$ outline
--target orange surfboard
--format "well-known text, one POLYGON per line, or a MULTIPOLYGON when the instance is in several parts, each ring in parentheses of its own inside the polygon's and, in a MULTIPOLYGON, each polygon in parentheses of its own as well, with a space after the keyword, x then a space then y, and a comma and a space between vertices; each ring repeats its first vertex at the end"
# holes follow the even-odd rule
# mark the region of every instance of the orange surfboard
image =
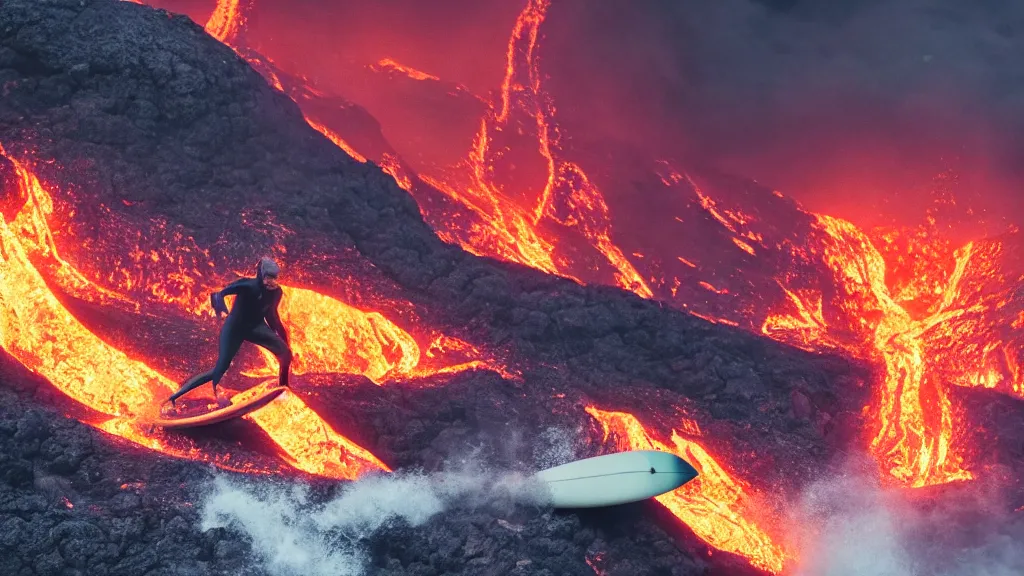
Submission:
POLYGON ((234 404, 234 397, 231 405, 211 412, 195 416, 176 418, 158 418, 148 422, 152 426, 168 429, 186 428, 210 425, 243 416, 267 405, 285 391, 288 387, 279 386, 266 389, 246 400, 234 404))

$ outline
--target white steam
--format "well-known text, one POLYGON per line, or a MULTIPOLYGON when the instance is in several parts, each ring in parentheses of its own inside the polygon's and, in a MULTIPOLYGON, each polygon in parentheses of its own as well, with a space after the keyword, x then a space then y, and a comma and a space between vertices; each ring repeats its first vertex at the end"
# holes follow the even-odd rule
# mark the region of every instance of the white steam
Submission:
POLYGON ((550 427, 543 430, 538 436, 533 453, 534 463, 538 469, 546 469, 570 462, 583 457, 583 450, 588 446, 581 428, 573 430, 554 427, 550 427))
POLYGON ((885 576, 908 576, 914 574, 913 563, 905 544, 899 522, 893 513, 897 505, 875 486, 861 478, 842 477, 816 483, 807 489, 798 513, 797 525, 806 528, 799 549, 804 551, 799 576, 849 576, 862 575, 885 576))
POLYGON ((815 483, 806 490, 789 524, 800 529, 793 542, 801 552, 801 564, 794 572, 794 576, 1007 576, 1024 573, 1024 545, 1019 538, 1024 532, 1024 522, 1008 514, 986 511, 1006 508, 978 494, 953 493, 932 507, 908 501, 911 492, 884 489, 872 475, 850 474, 815 483), (971 519, 964 522, 964 515, 968 508, 972 508, 971 519))
POLYGON ((251 539, 254 553, 260 556, 268 571, 275 576, 357 576, 363 573, 365 558, 360 540, 380 530, 399 525, 419 526, 443 511, 459 507, 506 509, 513 504, 543 504, 546 493, 540 484, 520 474, 486 474, 474 471, 430 475, 407 473, 368 477, 344 486, 338 496, 325 503, 312 503, 307 488, 300 486, 283 487, 262 483, 232 481, 224 477, 217 477, 201 511, 203 530, 222 527, 239 531, 251 539))

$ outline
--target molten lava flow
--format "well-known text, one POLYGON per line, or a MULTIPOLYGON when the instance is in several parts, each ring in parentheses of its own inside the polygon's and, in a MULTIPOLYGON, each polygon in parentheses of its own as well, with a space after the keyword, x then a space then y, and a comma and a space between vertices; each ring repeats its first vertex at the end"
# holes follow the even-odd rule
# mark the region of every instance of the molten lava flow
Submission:
POLYGON ((160 398, 173 389, 171 384, 143 363, 132 359, 99 339, 74 318, 49 290, 43 278, 31 263, 21 239, 5 221, 0 226, 0 239, 3 249, 0 258, 0 293, 3 303, 0 319, 0 336, 4 348, 21 363, 52 382, 65 394, 97 411, 111 415, 139 414, 158 403, 160 398))
MULTIPOLYGON (((294 374, 329 373, 362 374, 376 383, 477 369, 491 369, 509 378, 518 377, 496 359, 463 341, 429 330, 417 330, 421 337, 417 338, 378 312, 361 310, 311 290, 285 285, 279 313, 289 331, 292 348, 296 356, 291 368, 294 374)), ((88 281, 75 269, 58 258, 45 216, 52 213, 52 197, 31 174, 16 165, 24 188, 36 209, 22 211, 15 221, 17 230, 25 230, 25 237, 31 239, 34 252, 53 255, 62 265, 55 274, 62 289, 82 299, 96 302, 98 297, 111 298, 139 307, 134 298, 164 303, 198 316, 210 314, 209 294, 222 287, 207 283, 214 270, 208 252, 197 246, 193 240, 159 222, 149 229, 150 242, 160 248, 143 250, 137 243, 124 264, 115 253, 105 263, 108 267, 106 280, 119 291, 107 290, 88 281)), ((261 347, 265 366, 245 372, 249 377, 264 377, 278 374, 276 359, 261 347)), ((142 242, 141 235, 126 239, 129 244, 142 242)))
MULTIPOLYGON (((232 49, 244 59, 268 81, 277 90, 284 92, 284 87, 280 79, 268 63, 272 63, 264 56, 245 49, 237 45, 239 35, 244 31, 246 20, 245 13, 252 7, 251 0, 217 0, 217 4, 205 26, 206 32, 232 49)), ((305 116, 307 123, 352 157, 361 163, 365 163, 367 159, 346 142, 340 135, 310 117, 305 116)), ((314 92, 311 88, 305 87, 314 92)))
POLYGON ((392 59, 386 58, 369 67, 376 71, 393 71, 401 73, 415 80, 440 80, 439 77, 402 65, 392 59))
POLYGON ((823 308, 823 298, 820 292, 791 290, 781 286, 793 308, 792 312, 771 314, 766 317, 762 326, 762 331, 765 335, 782 340, 789 340, 793 345, 809 351, 815 351, 822 347, 833 348, 841 348, 840 344, 832 339, 829 334, 829 326, 824 317, 823 308))
MULTIPOLYGON (((555 251, 564 244, 559 227, 579 235, 610 264, 616 284, 649 299, 654 293, 611 237, 610 213, 601 193, 578 165, 557 158, 552 109, 541 92, 539 67, 536 52, 539 29, 549 5, 548 0, 531 0, 517 19, 508 46, 506 73, 500 92, 500 107, 486 116, 465 162, 438 174, 422 174, 421 179, 449 197, 459 208, 458 215, 444 209, 431 210, 421 206, 442 240, 458 243, 471 253, 516 262, 578 281, 579 272, 591 268, 587 263, 574 261, 570 255, 556 256, 555 251), (527 122, 535 127, 534 146, 546 173, 539 190, 531 190, 528 183, 501 184, 495 180, 495 172, 505 170, 502 159, 513 143, 498 147, 493 141, 516 132, 511 128, 527 122)), ((245 22, 238 1, 220 0, 206 28, 211 34, 231 46, 245 22)), ((405 190, 414 192, 413 180, 396 158, 386 154, 378 163, 405 190)), ((439 80, 434 76, 385 59, 370 67, 375 70, 401 73, 417 80, 439 80)), ((351 156, 362 162, 367 160, 335 132, 307 115, 307 122, 351 156)), ((281 83, 265 74, 271 83, 281 83)), ((260 70, 266 67, 253 63, 260 70)))
POLYGON ((1003 288, 1019 285, 1020 279, 1009 278, 998 264, 1004 256, 1005 247, 1002 241, 990 240, 969 244, 956 253, 958 263, 951 275, 956 281, 954 290, 942 293, 941 308, 947 312, 942 322, 934 324, 926 334, 927 355, 936 368, 934 376, 960 386, 989 388, 1018 397, 1022 396, 1021 364, 1024 358, 1024 324, 1021 317, 1024 301, 1021 292, 1003 288))
POLYGON ((673 180, 686 179, 697 196, 702 207, 716 220, 724 227, 734 234, 732 240, 737 247, 753 256, 757 254, 755 250, 747 241, 742 240, 739 236, 762 245, 763 235, 747 230, 741 230, 753 221, 752 217, 741 212, 718 208, 716 202, 711 198, 687 175, 680 176, 673 171, 673 180))
POLYGON ((217 0, 217 4, 205 26, 206 32, 218 40, 231 46, 244 27, 246 19, 244 13, 248 7, 248 0, 217 0))
MULTIPOLYGON (((336 432, 299 398, 287 392, 269 406, 245 416, 267 431, 289 431, 286 435, 275 436, 274 440, 285 452, 291 465, 306 472, 328 477, 354 480, 367 473, 378 471, 392 471, 371 453, 336 432)), ((239 393, 239 401, 258 394, 259 389, 255 387, 239 393)))
MULTIPOLYGON (((281 318, 290 331, 290 338, 296 358, 292 365, 292 373, 340 373, 361 374, 377 383, 403 378, 420 377, 478 368, 489 368, 512 378, 510 373, 495 362, 476 359, 454 363, 443 362, 453 357, 479 358, 486 355, 464 341, 444 335, 435 335, 425 354, 413 336, 377 312, 366 312, 310 290, 284 287, 285 294, 280 307, 281 318)), ((277 374, 276 358, 261 348, 265 366, 245 374, 251 376, 271 376, 277 374)))
POLYGON ((797 312, 770 315, 762 328, 765 334, 782 339, 788 339, 807 349, 839 348, 860 357, 880 360, 885 366, 884 386, 877 392, 873 413, 876 431, 871 444, 885 472, 914 488, 972 478, 971 474, 961 468, 962 454, 953 449, 954 432, 957 428, 944 382, 934 376, 926 359, 927 334, 936 327, 962 316, 968 309, 954 306, 962 278, 973 253, 971 243, 955 254, 955 267, 940 291, 942 297, 923 318, 918 319, 894 299, 887 283, 886 261, 867 236, 851 223, 819 214, 816 219, 815 251, 832 272, 840 293, 835 306, 848 321, 845 325, 831 327, 836 337, 823 317, 820 293, 807 292, 801 296, 794 290, 786 291, 797 312))
MULTIPOLYGON (((419 364, 420 356, 418 345, 412 336, 378 313, 365 313, 341 302, 309 290, 287 287, 280 309, 282 320, 289 328, 296 359, 293 365, 293 373, 361 373, 377 383, 393 373, 408 374, 419 364)), ((261 349, 269 361, 273 356, 261 349)))
MULTIPOLYGON (((51 238, 45 221, 53 202, 33 174, 0 148, 0 152, 14 167, 18 177, 18 199, 23 202, 12 226, 0 217, 0 343, 8 353, 29 369, 45 378, 70 398, 96 411, 116 418, 90 424, 144 446, 179 456, 195 456, 166 446, 129 423, 130 419, 152 415, 157 407, 178 386, 141 361, 129 357, 89 331, 57 300, 31 259, 47 260, 50 267, 64 271, 62 278, 73 278, 72 287, 80 291, 93 289, 57 253, 51 243, 40 242, 39 238, 51 238)), ((259 424, 298 468, 350 480, 371 469, 388 470, 376 458, 336 433, 298 398, 288 394, 286 401, 272 403, 261 410, 259 424)))
MULTIPOLYGON (((589 405, 585 410, 603 426, 605 438, 614 437, 618 450, 658 450, 674 453, 694 466, 700 474, 697 478, 674 491, 657 497, 658 501, 692 529, 696 535, 715 548, 744 556, 756 567, 774 573, 781 572, 787 559, 786 553, 753 521, 744 516, 745 508, 750 487, 730 476, 701 445, 673 430, 671 439, 674 449, 653 438, 636 418, 629 413, 604 411, 589 405)), ((685 420, 681 425, 687 435, 700 432, 695 422, 685 420)))
POLYGON ((322 134, 338 147, 345 151, 347 154, 361 163, 365 163, 367 159, 356 151, 336 133, 319 123, 306 116, 306 120, 309 125, 322 134))
POLYGON ((403 167, 399 158, 389 153, 383 153, 380 160, 380 166, 382 170, 390 175, 401 188, 407 191, 412 191, 412 180, 403 167))
MULTIPOLYGON (((584 236, 590 243, 614 268, 617 284, 648 299, 653 296, 650 288, 610 237, 611 224, 609 210, 600 192, 578 165, 557 159, 551 118, 554 112, 541 91, 539 65, 536 53, 539 28, 549 6, 548 0, 531 0, 518 17, 508 44, 506 74, 501 87, 501 108, 484 118, 468 161, 477 193, 487 195, 491 209, 484 214, 490 218, 492 229, 501 230, 499 236, 518 239, 517 245, 540 247, 548 254, 548 258, 514 258, 519 262, 551 272, 549 262, 555 265, 556 273, 573 278, 580 275, 574 271, 575 262, 556 263, 551 253, 558 242, 554 237, 537 242, 546 235, 541 227, 546 221, 564 226, 584 236), (536 198, 531 202, 522 182, 505 185, 495 182, 494 173, 505 168, 499 164, 511 144, 495 150, 494 139, 513 136, 511 126, 526 122, 533 123, 540 163, 546 173, 536 198), (532 204, 528 209, 519 205, 524 200, 532 204)), ((450 231, 471 251, 508 259, 511 254, 490 251, 475 238, 458 235, 457 231, 450 231)), ((455 186, 441 184, 440 189, 457 199, 463 199, 463 194, 454 193, 455 186)), ((444 229, 447 223, 434 221, 435 228, 444 229)))

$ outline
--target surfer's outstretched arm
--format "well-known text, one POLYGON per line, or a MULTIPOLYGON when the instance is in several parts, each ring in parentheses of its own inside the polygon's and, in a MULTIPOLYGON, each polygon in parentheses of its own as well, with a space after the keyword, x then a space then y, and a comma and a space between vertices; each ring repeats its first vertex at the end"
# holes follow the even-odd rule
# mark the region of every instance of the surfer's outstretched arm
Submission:
POLYGON ((241 278, 229 284, 224 288, 218 292, 221 296, 236 295, 246 288, 251 281, 251 279, 245 278, 241 278))
POLYGON ((247 279, 242 278, 231 283, 220 291, 211 294, 211 304, 214 310, 218 315, 223 314, 227 314, 228 310, 224 301, 224 297, 228 295, 237 295, 246 287, 247 279))

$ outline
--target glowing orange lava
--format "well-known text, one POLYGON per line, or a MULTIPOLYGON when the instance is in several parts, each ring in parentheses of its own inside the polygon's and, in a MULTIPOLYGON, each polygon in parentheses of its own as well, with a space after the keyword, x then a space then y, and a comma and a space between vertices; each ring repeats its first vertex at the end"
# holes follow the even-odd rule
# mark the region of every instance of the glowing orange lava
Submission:
MULTIPOLYGON (((558 159, 551 117, 554 112, 541 92, 540 75, 536 53, 539 27, 543 21, 549 4, 548 0, 531 0, 517 19, 508 46, 506 72, 500 91, 500 108, 491 110, 481 122, 479 131, 465 161, 457 166, 434 173, 420 174, 421 179, 453 200, 466 212, 457 219, 444 210, 433 212, 421 206, 427 218, 445 241, 456 243, 471 253, 516 262, 578 281, 575 262, 557 254, 561 236, 552 226, 561 226, 581 235, 610 264, 616 284, 647 298, 653 297, 653 291, 611 237, 611 218, 602 194, 578 165, 558 159), (540 190, 508 189, 494 180, 494 173, 507 147, 495 147, 493 140, 523 121, 535 126, 537 153, 548 173, 540 190)), ((206 28, 212 35, 231 45, 244 23, 238 1, 220 0, 206 28)), ((385 154, 377 163, 405 190, 414 191, 413 180, 395 157, 385 154)), ((307 122, 351 156, 362 162, 368 160, 335 132, 307 115, 307 122)), ((370 68, 401 73, 417 80, 437 80, 437 77, 385 58, 370 68)), ((281 83, 265 73, 271 83, 281 83)))
POLYGON ((935 377, 927 357, 928 342, 933 329, 966 314, 969 308, 955 306, 966 267, 975 255, 971 243, 955 253, 955 267, 939 291, 943 295, 923 317, 917 317, 895 299, 887 281, 887 267, 885 259, 865 233, 850 222, 817 214, 815 226, 817 232, 815 249, 832 273, 841 292, 835 304, 845 318, 853 319, 850 325, 830 326, 822 312, 822 297, 819 292, 786 290, 795 312, 770 315, 761 329, 768 335, 793 342, 807 349, 838 348, 860 357, 878 360, 886 367, 883 385, 875 394, 875 403, 870 412, 875 421, 875 433, 870 445, 886 473, 912 487, 919 487, 972 478, 972 474, 962 468, 962 454, 953 448, 956 424, 944 380, 935 377), (841 330, 848 335, 844 338, 832 336, 841 330))
MULTIPOLYGON (((52 245, 38 240, 50 237, 45 217, 52 209, 52 201, 35 176, 0 148, 0 152, 14 167, 18 177, 18 199, 24 201, 12 225, 0 218, 0 341, 8 353, 29 369, 45 378, 67 396, 91 409, 115 418, 90 424, 144 446, 179 456, 197 456, 168 448, 166 444, 133 424, 132 419, 153 415, 162 401, 177 388, 176 384, 138 359, 131 358, 88 330, 56 299, 32 259, 48 261, 51 268, 64 271, 63 277, 78 292, 93 290, 93 285, 82 279, 57 253, 52 245)), ((379 460, 335 432, 296 396, 286 393, 282 401, 274 402, 261 410, 258 417, 249 415, 278 445, 297 468, 338 478, 353 479, 370 470, 388 470, 379 460)), ((100 292, 93 299, 101 299, 105 296, 100 292)))
MULTIPOLYGON (((485 355, 461 339, 436 334, 425 355, 413 336, 377 312, 365 312, 334 299, 306 289, 283 287, 285 294, 280 307, 281 318, 288 328, 295 357, 292 367, 293 374, 316 373, 339 373, 362 374, 376 383, 402 378, 419 377, 460 371, 473 368, 489 368, 511 377, 510 373, 496 363, 476 359, 454 364, 438 364, 430 360, 436 351, 444 355, 454 352, 477 359, 485 355)), ((266 365, 246 373, 251 376, 272 376, 277 374, 277 360, 266 350, 260 349, 266 365)))
POLYGON ((611 224, 607 206, 600 192, 580 166, 557 159, 553 139, 552 117, 554 112, 541 90, 541 74, 537 55, 538 35, 550 4, 549 0, 530 0, 517 17, 508 46, 506 68, 501 90, 501 110, 493 111, 482 120, 467 166, 472 172, 471 187, 459 187, 457 181, 440 178, 432 182, 441 191, 468 206, 475 207, 489 225, 487 234, 461 234, 445 221, 430 220, 436 229, 445 230, 470 251, 517 261, 541 270, 574 279, 580 275, 573 271, 573 262, 558 263, 553 254, 558 243, 557 236, 543 231, 545 222, 558 223, 583 235, 612 266, 617 284, 644 297, 652 297, 653 293, 622 251, 611 239, 611 224), (493 139, 511 128, 512 121, 529 122, 535 125, 539 156, 548 171, 542 189, 531 206, 520 206, 523 190, 507 190, 494 180, 494 174, 503 155, 503 150, 494 150, 493 139), (468 202, 462 190, 468 190, 484 198, 486 208, 481 211, 479 201, 468 202), (502 245, 501 239, 511 239, 512 244, 495 252, 494 248, 502 245))
POLYGON ((694 531, 696 535, 715 548, 743 556, 754 566, 772 573, 781 573, 788 556, 756 522, 750 519, 747 507, 751 486, 731 477, 701 445, 687 436, 700 434, 696 422, 685 420, 679 424, 685 435, 672 430, 671 447, 653 438, 633 415, 623 412, 604 411, 590 405, 585 410, 602 425, 606 441, 613 436, 618 450, 657 450, 674 453, 695 467, 700 474, 697 478, 672 492, 658 496, 657 500, 694 531))
POLYGON ((382 71, 386 70, 399 72, 413 79, 420 80, 440 80, 439 77, 405 66, 389 58, 386 58, 371 66, 371 70, 382 71))
POLYGON ((206 32, 225 44, 232 44, 245 25, 245 18, 243 13, 247 0, 217 0, 217 4, 205 26, 206 32))
POLYGON ((306 120, 309 125, 322 134, 338 147, 345 151, 348 155, 360 162, 365 163, 367 159, 350 146, 347 142, 336 133, 325 126, 307 117, 306 120))
POLYGON ((383 153, 379 164, 382 170, 394 178, 399 187, 407 191, 412 191, 412 181, 410 177, 406 172, 398 158, 390 153, 383 153))

